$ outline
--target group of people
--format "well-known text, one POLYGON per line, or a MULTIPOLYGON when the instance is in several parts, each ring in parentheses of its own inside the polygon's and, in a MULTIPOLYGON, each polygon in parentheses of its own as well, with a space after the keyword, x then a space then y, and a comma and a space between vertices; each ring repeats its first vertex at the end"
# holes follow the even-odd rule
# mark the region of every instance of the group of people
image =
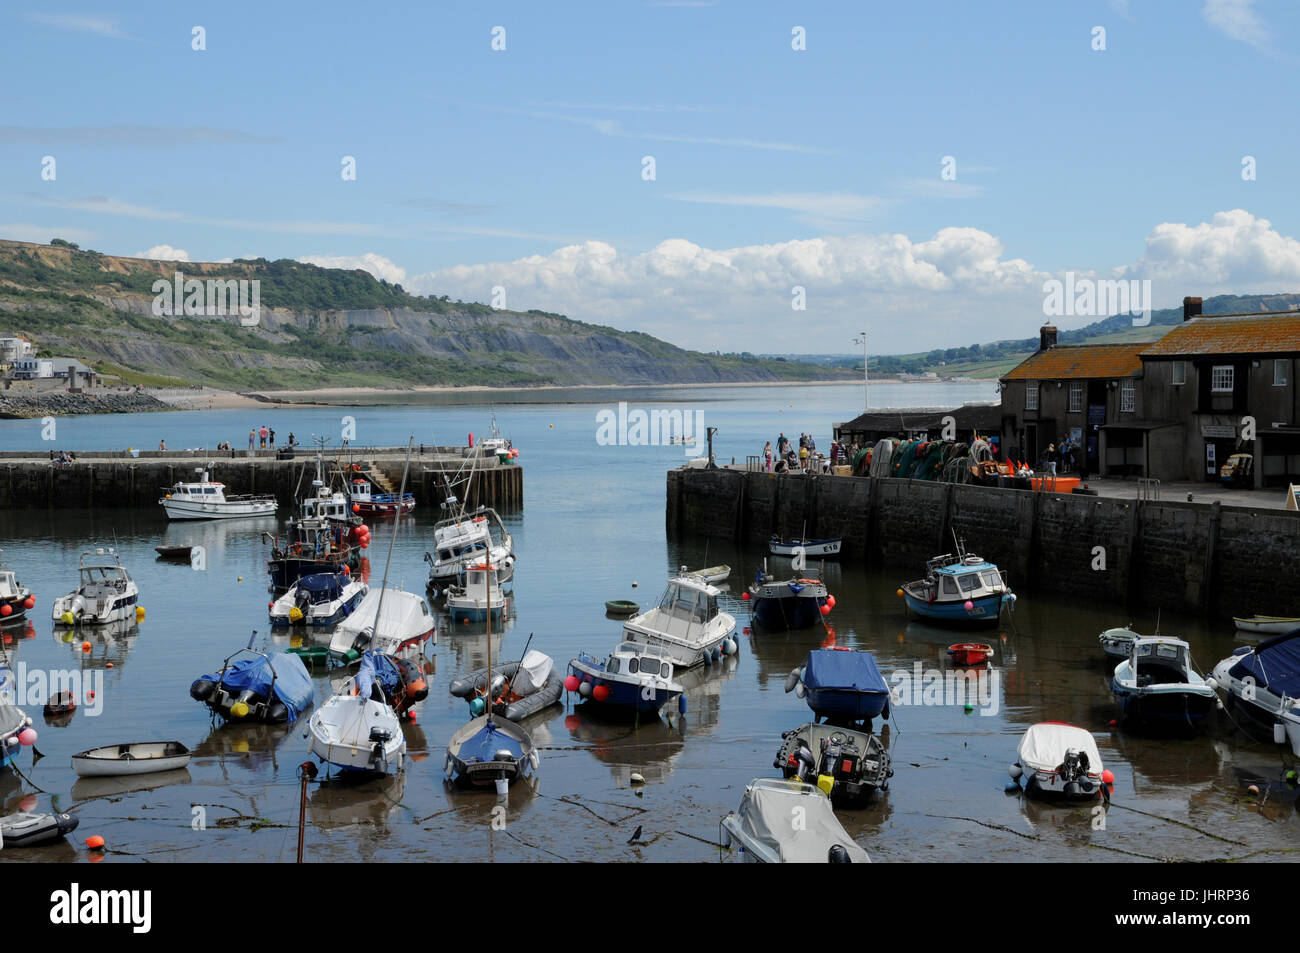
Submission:
POLYGON ((269 440, 269 448, 274 450, 275 444, 275 431, 264 425, 259 429, 250 429, 248 444, 250 450, 254 449, 255 441, 260 438, 260 442, 259 449, 267 449, 269 440))
POLYGON ((1058 448, 1054 443, 1050 443, 1044 453, 1043 460, 1047 472, 1052 475, 1064 474, 1078 470, 1081 476, 1086 479, 1087 475, 1079 453, 1081 449, 1068 435, 1058 448))
POLYGON ((833 440, 830 445, 829 454, 825 456, 818 454, 814 438, 809 434, 799 434, 797 451, 783 432, 777 438, 775 452, 771 441, 766 442, 763 451, 763 464, 766 472, 826 472, 828 468, 851 460, 859 448, 844 446, 833 440))

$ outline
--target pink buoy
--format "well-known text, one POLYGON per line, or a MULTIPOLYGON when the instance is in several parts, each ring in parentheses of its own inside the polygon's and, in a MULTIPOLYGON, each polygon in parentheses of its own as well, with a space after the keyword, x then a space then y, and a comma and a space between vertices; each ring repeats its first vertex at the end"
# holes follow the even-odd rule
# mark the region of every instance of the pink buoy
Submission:
POLYGON ((18 733, 18 739, 21 745, 26 746, 30 746, 34 745, 37 739, 37 732, 33 729, 29 727, 18 733))
POLYGON ((564 687, 567 692, 576 692, 581 681, 574 675, 568 675, 564 682, 564 687))
POLYGON ((972 610, 974 607, 974 603, 968 599, 964 604, 964 608, 968 611, 972 610))

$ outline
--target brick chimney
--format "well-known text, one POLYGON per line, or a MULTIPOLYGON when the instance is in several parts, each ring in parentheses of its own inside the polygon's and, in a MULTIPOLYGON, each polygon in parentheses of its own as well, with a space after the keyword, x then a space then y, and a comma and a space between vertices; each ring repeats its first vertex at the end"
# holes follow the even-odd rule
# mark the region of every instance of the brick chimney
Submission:
POLYGON ((1057 342, 1057 335, 1058 331, 1056 327, 1051 325, 1044 325, 1040 330, 1040 351, 1044 351, 1055 346, 1057 342))
POLYGON ((1201 297, 1184 297, 1183 302, 1183 321, 1185 322, 1194 317, 1201 315, 1203 302, 1201 297))

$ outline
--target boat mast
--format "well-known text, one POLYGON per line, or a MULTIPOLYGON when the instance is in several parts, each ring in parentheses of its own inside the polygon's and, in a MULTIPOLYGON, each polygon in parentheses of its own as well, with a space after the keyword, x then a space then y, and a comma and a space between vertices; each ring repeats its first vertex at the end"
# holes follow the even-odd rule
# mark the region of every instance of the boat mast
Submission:
POLYGON ((491 548, 489 544, 486 550, 485 563, 486 609, 487 655, 487 676, 486 689, 487 721, 489 725, 493 724, 492 717, 494 708, 492 694, 493 687, 492 668, 492 650, 491 639, 492 635, 491 614, 491 583, 490 568, 492 564, 491 548))
MULTIPOLYGON (((371 642, 372 647, 377 645, 382 610, 392 556, 400 522, 402 508, 399 504, 394 519, 393 530, 390 540, 390 544, 381 585, 380 597, 376 609, 376 615, 373 626, 371 642)), ((411 450, 413 446, 413 434, 408 443, 400 492, 398 497, 399 501, 404 497, 404 492, 408 474, 411 450)))

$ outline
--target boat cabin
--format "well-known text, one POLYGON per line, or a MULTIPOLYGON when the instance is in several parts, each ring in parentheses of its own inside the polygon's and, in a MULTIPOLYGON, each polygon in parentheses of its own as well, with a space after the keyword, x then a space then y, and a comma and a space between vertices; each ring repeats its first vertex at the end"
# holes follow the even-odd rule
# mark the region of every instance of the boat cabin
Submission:
POLYGON ((610 674, 640 675, 655 676, 666 680, 672 678, 673 668, 664 649, 659 646, 630 642, 621 642, 607 660, 605 671, 610 674))
POLYGON ((301 506, 301 519, 312 519, 338 521, 348 521, 351 516, 345 495, 338 491, 331 493, 326 490, 322 481, 313 481, 314 493, 303 500, 301 506))
POLYGON ((676 619, 689 623, 706 624, 718 616, 718 589, 696 577, 678 576, 670 581, 655 611, 666 621, 676 619))
POLYGON ((1186 642, 1171 638, 1149 637, 1134 639, 1130 651, 1130 661, 1139 687, 1157 684, 1178 683, 1186 682, 1190 665, 1189 648, 1186 642))
POLYGON ((22 595, 26 592, 17 579, 14 571, 6 568, 0 568, 0 599, 11 599, 22 595))
POLYGON ((205 503, 214 503, 225 502, 224 483, 210 481, 209 472, 200 470, 201 478, 198 482, 176 482, 167 492, 170 498, 179 501, 189 501, 205 503))
POLYGON ((961 558, 945 555, 927 561, 926 585, 935 589, 935 598, 940 601, 973 599, 982 596, 1004 593, 1008 591, 1005 574, 995 565, 978 556, 968 555, 961 558))
POLYGON ((113 588, 120 592, 125 590, 130 578, 117 556, 110 550, 97 549, 93 554, 86 554, 81 557, 79 572, 82 588, 97 587, 113 588))

